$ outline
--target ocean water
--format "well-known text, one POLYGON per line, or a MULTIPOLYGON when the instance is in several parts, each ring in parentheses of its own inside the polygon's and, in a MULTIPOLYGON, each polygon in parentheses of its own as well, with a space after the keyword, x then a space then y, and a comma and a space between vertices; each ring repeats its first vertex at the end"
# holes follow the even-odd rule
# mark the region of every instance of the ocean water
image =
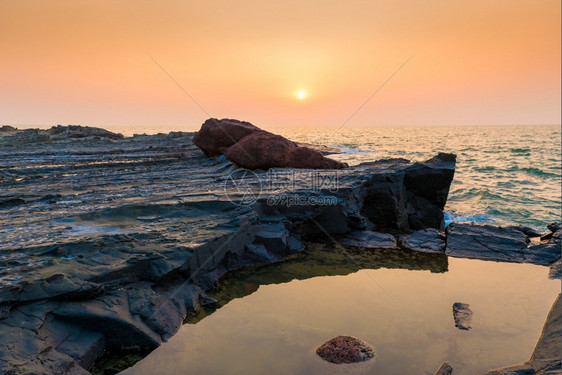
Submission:
POLYGON ((404 158, 414 161, 425 161, 440 152, 451 152, 457 154, 457 165, 446 208, 446 221, 469 221, 500 224, 513 223, 529 226, 541 230, 550 222, 561 220, 561 137, 560 126, 499 126, 397 127, 345 128, 334 134, 332 130, 289 129, 283 128, 272 130, 296 141, 323 144, 341 148, 344 153, 330 156, 353 165, 384 158, 404 158))

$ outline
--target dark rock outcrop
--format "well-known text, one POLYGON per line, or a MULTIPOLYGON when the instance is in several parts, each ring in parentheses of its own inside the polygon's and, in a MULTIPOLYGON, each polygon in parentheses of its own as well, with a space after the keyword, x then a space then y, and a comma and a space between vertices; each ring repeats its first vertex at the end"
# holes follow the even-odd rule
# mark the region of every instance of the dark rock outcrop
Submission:
POLYGON ((372 346, 359 339, 349 336, 338 336, 325 343, 316 350, 316 353, 323 359, 329 362, 337 364, 348 363, 354 363, 367 361, 375 356, 375 351, 372 346))
POLYGON ((512 262, 520 262, 544 265, 549 265, 560 258, 559 235, 554 234, 550 240, 537 245, 532 245, 530 239, 523 230, 515 226, 505 227, 471 223, 452 223, 447 227, 446 254, 451 256, 458 257, 481 259, 512 262))
POLYGON ((453 315, 455 326, 461 330, 469 330, 472 328, 471 325, 472 317, 473 313, 468 304, 457 302, 455 302, 452 307, 453 315))
POLYGON ((193 141, 208 157, 224 154, 226 158, 241 167, 253 170, 280 167, 315 169, 345 169, 348 165, 325 157, 326 147, 318 150, 300 145, 281 136, 264 131, 249 123, 231 119, 208 119, 194 137, 193 141))
POLYGON ((387 173, 380 173, 369 181, 366 187, 367 196, 364 201, 362 213, 380 228, 395 228, 403 231, 430 228, 444 230, 443 210, 451 183, 454 175, 456 155, 452 154, 440 154, 424 163, 416 163, 401 170, 396 169, 400 165, 407 165, 408 161, 403 159, 380 160, 376 164, 383 168, 387 168, 387 173))

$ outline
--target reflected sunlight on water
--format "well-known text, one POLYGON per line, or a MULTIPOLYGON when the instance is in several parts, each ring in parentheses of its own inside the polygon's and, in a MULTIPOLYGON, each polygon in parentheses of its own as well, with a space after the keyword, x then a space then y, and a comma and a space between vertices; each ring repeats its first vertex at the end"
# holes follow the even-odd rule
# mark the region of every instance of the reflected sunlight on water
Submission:
POLYGON ((432 374, 444 360, 452 362, 456 374, 472 375, 493 368, 523 361, 529 358, 538 339, 547 314, 560 289, 559 280, 548 280, 546 267, 524 264, 513 264, 449 258, 449 271, 445 273, 399 269, 369 269, 342 276, 323 276, 281 284, 263 285, 251 295, 234 300, 197 323, 184 325, 177 334, 143 360, 123 373, 127 375, 192 373, 217 374, 251 374, 255 373, 282 374, 432 374), (315 355, 315 348, 336 335, 352 335, 365 340, 376 348, 376 359, 364 363, 351 365, 335 365, 325 362, 315 355), (462 331, 455 327, 452 314, 453 302, 468 303, 474 313, 471 331, 462 331), (397 306, 370 278, 374 278, 401 306, 397 306))

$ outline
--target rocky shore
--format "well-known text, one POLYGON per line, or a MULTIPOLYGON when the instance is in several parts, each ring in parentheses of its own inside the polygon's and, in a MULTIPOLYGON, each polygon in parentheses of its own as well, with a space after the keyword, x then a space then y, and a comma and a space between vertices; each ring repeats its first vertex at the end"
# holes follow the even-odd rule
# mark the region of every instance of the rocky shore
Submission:
POLYGON ((10 374, 87 374, 103 353, 147 353, 174 335, 186 318, 203 304, 213 302, 206 294, 228 271, 278 262, 305 249, 305 240, 322 240, 349 246, 429 254, 445 259, 449 256, 549 265, 552 277, 560 277, 560 224, 552 224, 544 234, 519 226, 502 227, 461 222, 444 227, 443 212, 455 167, 455 155, 442 153, 424 162, 412 163, 403 159, 382 160, 349 168, 321 169, 280 169, 243 171, 229 161, 228 153, 209 158, 194 144, 194 133, 174 133, 126 138, 100 129, 81 127, 55 127, 45 131, 22 131, 6 126, 0 129, 0 344, 0 371, 10 374))

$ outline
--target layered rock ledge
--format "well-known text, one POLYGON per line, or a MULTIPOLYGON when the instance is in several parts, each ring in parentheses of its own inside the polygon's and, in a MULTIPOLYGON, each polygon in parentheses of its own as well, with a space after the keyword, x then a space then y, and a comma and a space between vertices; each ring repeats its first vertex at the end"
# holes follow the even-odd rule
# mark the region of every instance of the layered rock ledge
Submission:
MULTIPOLYGON (((303 239, 333 238, 352 241, 348 245, 402 251, 406 249, 433 253, 423 257, 470 256, 458 249, 457 243, 473 241, 485 243, 481 258, 546 264, 557 259, 553 250, 561 237, 558 229, 532 242, 532 233, 524 228, 487 229, 488 237, 471 229, 473 224, 455 224, 444 232, 443 210, 455 169, 455 155, 440 154, 425 162, 412 163, 403 159, 388 159, 339 170, 277 169, 247 174, 222 157, 207 158, 194 144, 191 132, 120 139, 98 138, 86 143, 38 140, 18 143, 18 130, 6 129, 0 150, 0 182, 7 188, 0 192, 0 304, 0 371, 11 374, 86 374, 103 352, 144 352, 152 350, 174 334, 189 314, 208 300, 204 292, 213 287, 224 273, 247 266, 275 263, 304 249, 303 239), (490 245, 496 237, 505 238, 500 249, 490 245)), ((71 128, 60 133, 71 134, 71 128)))

